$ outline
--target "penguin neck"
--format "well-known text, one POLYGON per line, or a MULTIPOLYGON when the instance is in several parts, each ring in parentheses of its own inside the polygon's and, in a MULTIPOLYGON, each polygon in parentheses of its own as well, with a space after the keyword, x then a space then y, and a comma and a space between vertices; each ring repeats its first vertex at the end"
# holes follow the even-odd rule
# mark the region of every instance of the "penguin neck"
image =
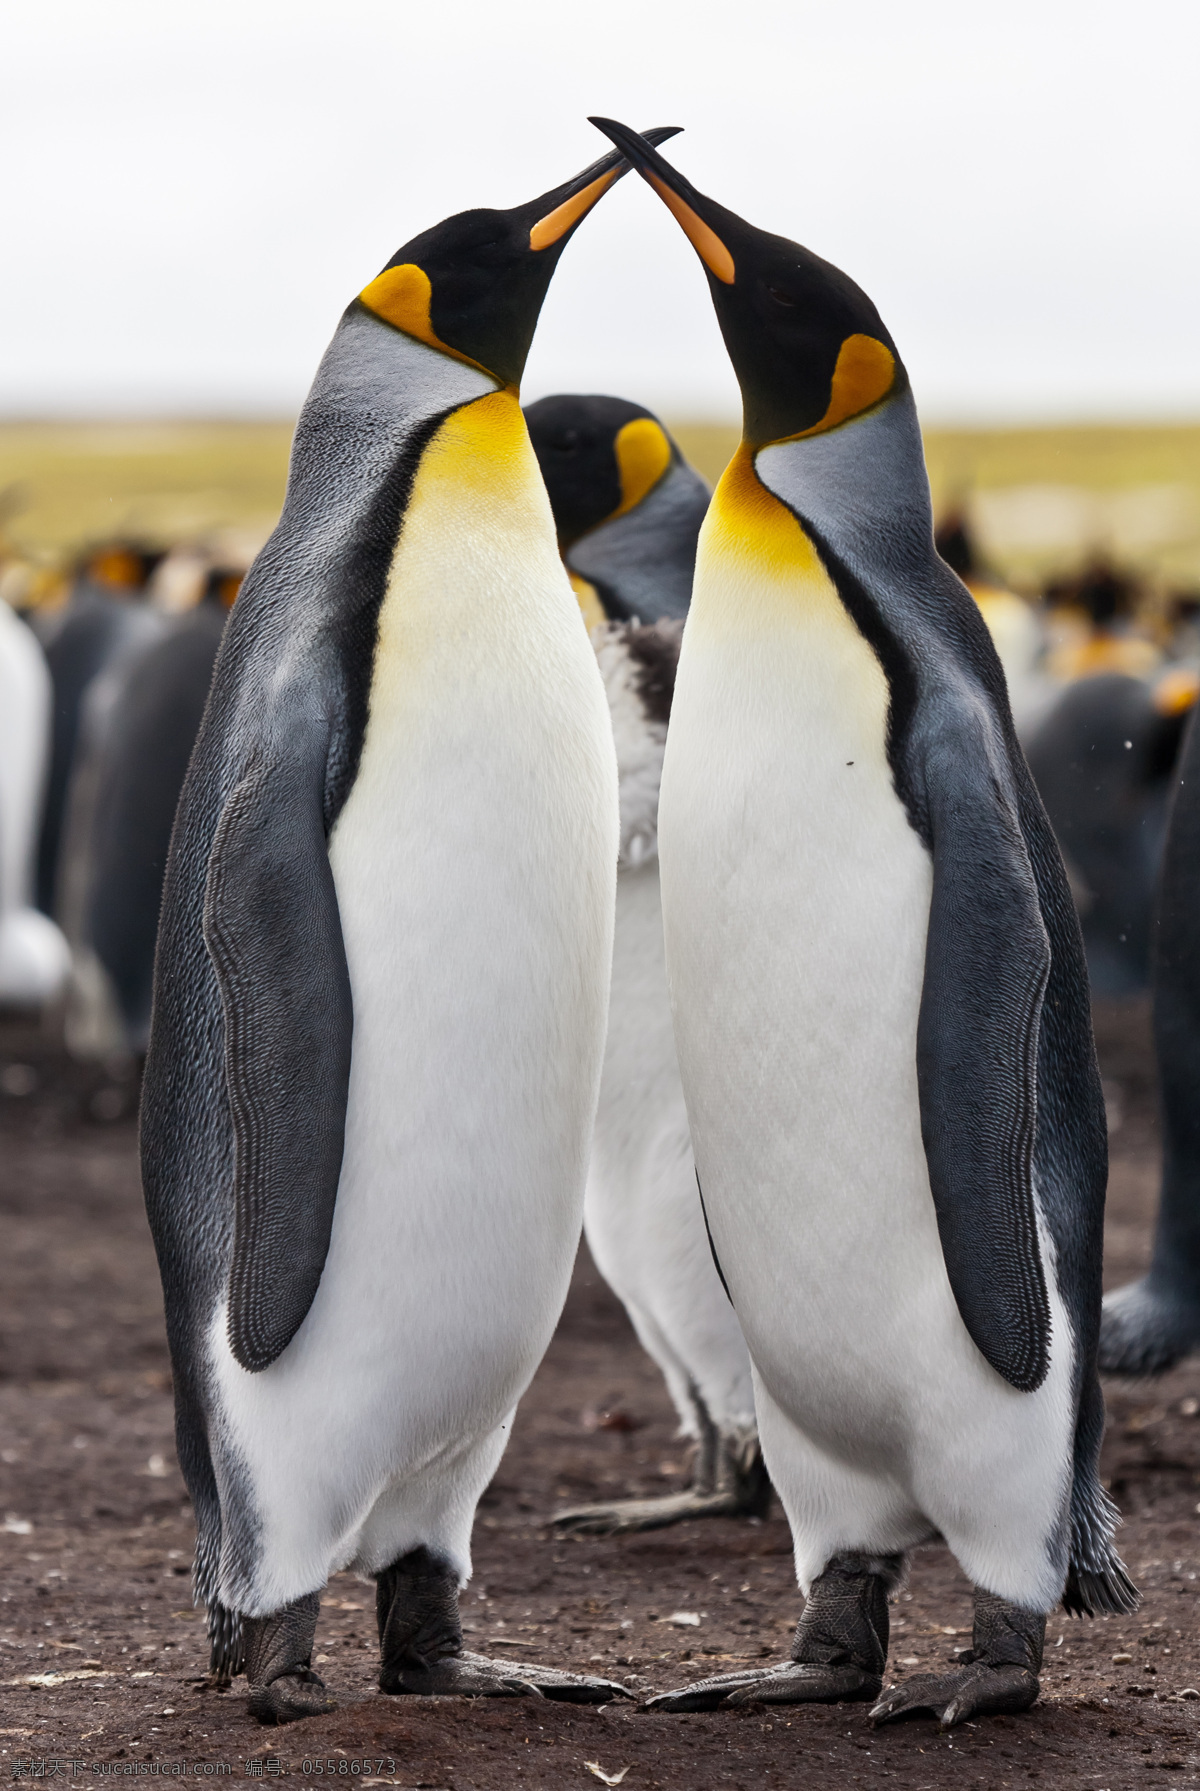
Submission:
POLYGON ((868 589, 922 575, 940 566, 933 543, 932 508, 919 425, 911 393, 906 390, 867 413, 818 437, 770 445, 753 453, 753 468, 762 484, 842 560, 868 589))
POLYGON ((327 514, 343 525, 354 512, 369 513, 396 466, 422 447, 436 422, 458 407, 498 391, 499 382, 482 371, 452 359, 383 322, 356 304, 346 312, 321 362, 296 427, 284 511, 301 509, 311 530, 312 519, 327 514))

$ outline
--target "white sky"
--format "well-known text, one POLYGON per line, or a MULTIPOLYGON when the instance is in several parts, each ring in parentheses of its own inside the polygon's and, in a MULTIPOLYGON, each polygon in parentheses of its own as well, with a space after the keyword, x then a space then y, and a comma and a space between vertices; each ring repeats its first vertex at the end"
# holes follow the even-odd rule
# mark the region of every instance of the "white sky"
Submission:
MULTIPOLYGON (((297 408, 342 308, 410 235, 460 208, 522 202, 569 176, 606 148, 585 114, 687 127, 668 152, 704 192, 841 265, 873 296, 899 345, 927 420, 1200 416, 1199 5, 1189 0, 484 0, 6 0, 0 8, 0 165, 5 169, 0 290, 0 411, 9 415, 123 413, 285 414, 297 408)), ((736 395, 697 260, 658 199, 632 176, 605 199, 568 249, 550 292, 526 376, 526 397, 558 389, 618 391, 677 417, 736 415, 736 395)))

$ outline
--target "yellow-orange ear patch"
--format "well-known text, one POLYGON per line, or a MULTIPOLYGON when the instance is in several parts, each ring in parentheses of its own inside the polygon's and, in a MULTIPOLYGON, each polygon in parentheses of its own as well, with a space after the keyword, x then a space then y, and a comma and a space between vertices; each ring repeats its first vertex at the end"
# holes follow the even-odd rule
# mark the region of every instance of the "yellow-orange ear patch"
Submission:
POLYGON ((358 299, 367 309, 395 328, 461 362, 488 373, 478 362, 442 341, 434 331, 431 320, 432 285, 428 276, 417 264, 406 263, 386 269, 361 291, 358 299))
POLYGON ((826 412, 819 422, 786 440, 801 440, 830 430, 860 414, 887 396, 895 381, 896 359, 884 343, 864 334, 854 334, 842 343, 832 379, 830 398, 826 412))
POLYGON ((621 487, 621 502, 612 515, 619 516, 634 508, 660 480, 670 465, 672 456, 670 442, 660 425, 651 418, 635 418, 624 425, 616 435, 614 447, 621 487))
POLYGON ((535 224, 530 232, 529 244, 531 251, 541 251, 559 241, 564 234, 587 213, 618 176, 619 170, 614 169, 592 182, 578 193, 569 198, 535 224))

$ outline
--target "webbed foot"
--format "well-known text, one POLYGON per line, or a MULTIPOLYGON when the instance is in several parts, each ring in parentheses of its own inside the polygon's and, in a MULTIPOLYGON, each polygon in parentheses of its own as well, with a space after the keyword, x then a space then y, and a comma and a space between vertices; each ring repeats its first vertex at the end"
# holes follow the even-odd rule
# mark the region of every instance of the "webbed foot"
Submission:
POLYGON ((261 1722, 280 1724, 335 1710, 337 1700, 328 1693, 320 1677, 311 1669, 311 1654, 319 1605, 319 1594, 312 1593, 263 1618, 242 1619, 246 1673, 249 1684, 248 1712, 261 1722))
POLYGON ((734 1707, 755 1703, 786 1704, 809 1702, 863 1701, 877 1698, 882 1684, 881 1675, 869 1672, 854 1663, 828 1664, 789 1661, 774 1667, 720 1675, 648 1699, 646 1708, 671 1713, 712 1710, 723 1706, 734 1707))
POLYGON ((1153 1273, 1108 1295, 1103 1302, 1098 1362, 1104 1372, 1134 1375, 1158 1375, 1200 1346, 1200 1302, 1183 1298, 1158 1282, 1153 1273))
POLYGON ((773 1704, 872 1700, 880 1693, 888 1639, 888 1591, 899 1582, 902 1565, 900 1557, 871 1558, 847 1554, 834 1557, 814 1582, 794 1637, 790 1660, 777 1666, 722 1675, 669 1691, 649 1700, 648 1708, 677 1713, 760 1702, 773 1704))
POLYGON ((409 1553, 377 1576, 377 1610, 381 1647, 380 1690, 395 1695, 489 1697, 542 1696, 552 1700, 584 1704, 598 1704, 632 1696, 625 1687, 611 1681, 531 1664, 497 1660, 464 1651, 458 1608, 457 1578, 452 1568, 423 1547, 409 1553))
POLYGON ((976 1590, 973 1645, 959 1669, 943 1674, 923 1674, 885 1692, 869 1714, 876 1725, 907 1715, 928 1711, 938 1716, 942 1728, 950 1728, 974 1715, 1019 1713, 1031 1707, 1040 1692, 1038 1676, 1044 1640, 1045 1616, 976 1590))
POLYGON ((652 1499, 620 1500, 564 1509, 555 1513, 549 1522, 560 1534, 601 1535, 650 1531, 694 1518, 729 1516, 765 1516, 770 1506, 771 1485, 755 1433, 719 1433, 702 1411, 702 1432, 693 1484, 685 1492, 652 1499))
POLYGON ((552 1527, 561 1534, 604 1535, 650 1531, 693 1518, 743 1515, 745 1509, 732 1492, 704 1494, 691 1487, 684 1493, 657 1498, 601 1503, 560 1510, 550 1520, 552 1527))

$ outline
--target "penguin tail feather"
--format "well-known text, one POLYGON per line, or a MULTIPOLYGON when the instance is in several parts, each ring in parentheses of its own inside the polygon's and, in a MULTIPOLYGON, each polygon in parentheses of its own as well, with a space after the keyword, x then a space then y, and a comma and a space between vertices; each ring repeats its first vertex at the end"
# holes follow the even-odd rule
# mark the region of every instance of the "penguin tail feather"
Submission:
POLYGON ((214 1600, 208 1604, 207 1624, 210 1647, 210 1676, 217 1685, 227 1685, 232 1678, 244 1671, 244 1644, 242 1614, 214 1600))
POLYGON ((1113 1533, 1122 1521, 1117 1507, 1092 1474, 1081 1486, 1082 1476, 1076 1478, 1072 1515, 1070 1557, 1062 1604, 1069 1615, 1129 1614, 1138 1609, 1142 1599, 1113 1545, 1113 1533))
POLYGON ((1130 1579, 1120 1558, 1111 1552, 1109 1562, 1102 1571, 1096 1572, 1071 1562, 1062 1600, 1063 1608, 1071 1616, 1094 1616, 1105 1613, 1129 1614, 1137 1610, 1141 1603, 1141 1595, 1130 1579))

